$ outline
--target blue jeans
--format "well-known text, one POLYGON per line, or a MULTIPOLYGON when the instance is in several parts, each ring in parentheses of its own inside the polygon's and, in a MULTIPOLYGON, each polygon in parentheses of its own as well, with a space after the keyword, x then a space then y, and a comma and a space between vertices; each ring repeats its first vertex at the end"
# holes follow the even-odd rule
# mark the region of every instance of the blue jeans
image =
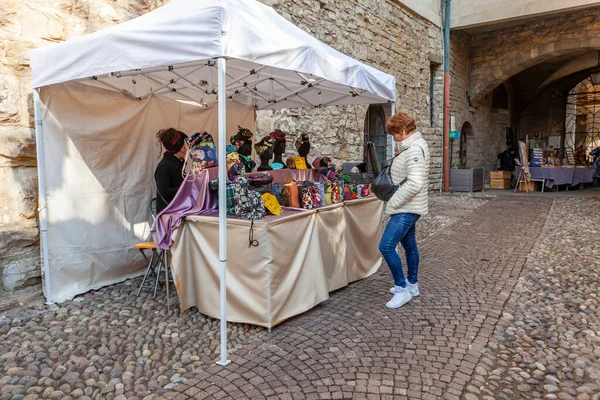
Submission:
POLYGON ((418 282, 418 276, 419 254, 416 239, 416 223, 420 216, 415 214, 403 213, 399 213, 391 216, 379 245, 379 249, 387 263, 392 273, 394 280, 396 286, 406 287, 406 282, 402 267, 402 263, 397 251, 398 244, 401 243, 405 251, 408 271, 408 282, 414 284, 418 282))

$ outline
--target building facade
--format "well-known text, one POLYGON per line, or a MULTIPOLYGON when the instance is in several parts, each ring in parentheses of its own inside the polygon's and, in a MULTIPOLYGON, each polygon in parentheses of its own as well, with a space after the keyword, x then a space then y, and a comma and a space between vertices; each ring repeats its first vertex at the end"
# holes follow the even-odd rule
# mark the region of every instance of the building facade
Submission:
POLYGON ((600 92, 600 86, 593 84, 591 77, 600 71, 600 22, 600 2, 587 0, 560 1, 534 0, 523 1, 453 0, 451 42, 451 112, 454 117, 456 128, 462 131, 461 141, 454 140, 452 156, 454 167, 483 167, 486 174, 500 165, 496 155, 503 151, 508 143, 515 145, 518 140, 530 139, 530 146, 549 146, 559 154, 565 149, 583 147, 587 155, 594 148, 600 146, 600 118, 596 92, 600 92))
MULTIPOLYGON (((451 140, 451 166, 456 167, 483 167, 486 175, 498 166, 497 154, 509 143, 526 137, 563 146, 600 146, 600 117, 596 118, 600 77, 600 45, 599 0, 451 0, 450 109, 454 128, 461 131, 461 140, 451 140)), ((40 283, 39 238, 37 215, 37 178, 29 50, 96 31, 136 17, 164 4, 168 0, 61 0, 49 3, 41 0, 4 0, 0 16, 0 193, 4 200, 0 208, 0 294, 40 283)), ((339 51, 395 76, 397 81, 397 108, 414 116, 431 149, 430 189, 439 191, 442 185, 443 57, 444 0, 261 0, 298 26, 339 51)), ((350 106, 313 110, 262 111, 257 114, 256 134, 261 137, 276 128, 295 134, 308 133, 311 137, 313 157, 329 155, 338 162, 363 161, 365 140, 375 142, 381 158, 389 157, 391 150, 383 127, 392 110, 390 105, 350 106)))

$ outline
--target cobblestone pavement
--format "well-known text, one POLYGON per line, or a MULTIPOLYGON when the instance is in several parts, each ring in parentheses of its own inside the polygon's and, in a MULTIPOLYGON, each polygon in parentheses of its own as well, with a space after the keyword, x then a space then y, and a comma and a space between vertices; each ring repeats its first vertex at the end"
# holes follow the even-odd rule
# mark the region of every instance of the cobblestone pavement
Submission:
POLYGON ((480 361, 492 334, 545 221, 552 203, 548 198, 504 197, 486 202, 472 213, 421 242, 421 296, 399 310, 387 310, 384 305, 389 298, 390 275, 385 267, 370 278, 351 285, 333 294, 329 300, 311 311, 276 328, 270 336, 264 335, 231 354, 232 364, 226 368, 210 364, 187 376, 194 376, 163 397, 169 399, 236 398, 327 399, 355 398, 392 399, 470 399, 465 391, 480 361))
MULTIPOLYGON (((70 302, 47 308, 39 306, 12 316, 0 316, 0 400, 69 399, 151 399, 185 381, 185 375, 195 369, 213 362, 219 345, 219 323, 196 312, 172 313, 167 316, 164 296, 160 295, 154 300, 149 292, 136 296, 141 278, 87 293, 70 302)), ((229 324, 232 346, 238 345, 263 330, 240 324, 229 324)))
POLYGON ((483 355, 465 392, 465 400, 522 399, 555 399, 600 400, 600 199, 556 199, 540 236, 527 260, 526 266, 510 298, 486 350, 483 355))
MULTIPOLYGON (((54 399, 152 399, 194 376, 193 370, 213 364, 218 354, 219 338, 219 323, 192 310, 181 313, 177 311, 167 316, 162 293, 155 300, 145 291, 139 298, 135 296, 141 278, 87 293, 69 302, 47 308, 39 305, 12 314, 0 313, 0 400, 49 398, 54 399)), ((431 202, 432 214, 418 222, 420 238, 428 237, 487 201, 462 196, 433 196, 431 202)), ((265 333, 265 330, 240 324, 229 324, 229 335, 232 346, 239 346, 265 333)))

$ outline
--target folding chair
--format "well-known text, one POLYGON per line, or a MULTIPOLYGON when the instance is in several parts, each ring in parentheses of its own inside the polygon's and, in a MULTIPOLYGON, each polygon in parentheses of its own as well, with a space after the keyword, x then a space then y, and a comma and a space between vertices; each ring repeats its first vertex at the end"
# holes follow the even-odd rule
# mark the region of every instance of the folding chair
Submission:
MULTIPOLYGON (((156 275, 156 280, 154 286, 153 298, 156 298, 158 287, 160 280, 160 273, 164 266, 167 301, 167 310, 170 311, 169 281, 170 283, 169 274, 168 261, 166 256, 166 252, 156 248, 156 244, 152 241, 135 244, 134 247, 139 250, 148 263, 148 265, 143 279, 138 290, 137 296, 139 296, 142 290, 145 286, 146 281, 150 275, 156 275), (144 250, 151 250, 152 253, 149 259, 144 250)), ((154 224, 156 218, 156 214, 155 207, 157 198, 151 198, 148 207, 154 224)), ((152 288, 152 284, 148 287, 152 288)))

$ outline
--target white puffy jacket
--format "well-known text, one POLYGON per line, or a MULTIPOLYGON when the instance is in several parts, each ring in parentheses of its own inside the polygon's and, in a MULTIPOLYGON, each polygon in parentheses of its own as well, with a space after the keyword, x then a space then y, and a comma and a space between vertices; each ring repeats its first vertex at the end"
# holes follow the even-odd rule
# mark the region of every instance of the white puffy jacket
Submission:
POLYGON ((427 143, 422 136, 420 132, 415 132, 403 141, 398 144, 399 154, 393 161, 390 170, 393 183, 397 185, 406 179, 406 182, 401 185, 387 204, 386 209, 386 214, 410 213, 420 215, 424 215, 428 213, 428 179, 429 173, 430 155, 427 143))

